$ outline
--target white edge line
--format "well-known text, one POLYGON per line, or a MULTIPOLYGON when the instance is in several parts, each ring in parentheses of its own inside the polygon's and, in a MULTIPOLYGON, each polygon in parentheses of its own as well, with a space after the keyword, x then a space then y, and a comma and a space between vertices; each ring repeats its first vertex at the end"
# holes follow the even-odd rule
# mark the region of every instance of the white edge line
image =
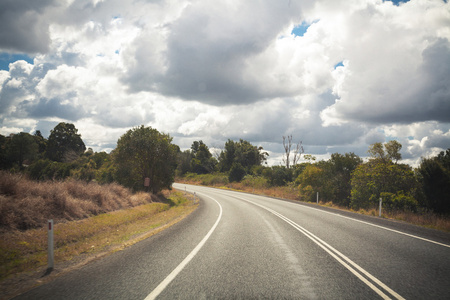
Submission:
POLYGON ((255 202, 241 198, 240 199, 246 201, 262 208, 270 212, 286 222, 309 238, 334 258, 368 286, 380 296, 384 299, 390 299, 390 298, 355 270, 342 260, 343 259, 345 260, 388 292, 393 296, 398 299, 405 299, 387 286, 374 276, 372 275, 354 262, 334 248, 319 238, 296 223, 283 215, 273 210, 255 202))
POLYGON ((156 298, 170 283, 184 268, 195 256, 203 246, 212 234, 218 225, 221 219, 222 215, 222 207, 218 201, 213 198, 208 196, 210 198, 216 202, 219 206, 220 210, 219 215, 215 223, 210 230, 206 235, 200 242, 188 255, 161 283, 144 299, 146 300, 151 300, 156 298))
MULTIPOLYGON (((325 213, 337 216, 343 218, 362 223, 368 225, 386 230, 400 234, 417 239, 432 243, 449 248, 450 248, 450 245, 442 243, 410 234, 400 231, 392 229, 379 225, 356 219, 336 213, 330 212, 305 205, 299 202, 300 203, 291 202, 287 202, 285 203, 290 203, 294 205, 300 205, 308 209, 314 210, 325 213)), ((252 196, 262 197, 266 196, 252 194, 252 196)), ((240 192, 235 192, 238 193, 240 192)))
POLYGON ((368 225, 386 230, 400 234, 414 238, 446 247, 450 248, 450 245, 438 242, 407 233, 400 231, 392 229, 379 225, 356 219, 346 216, 341 215, 339 214, 326 211, 300 204, 301 205, 309 209, 315 210, 347 219, 362 223, 368 225))

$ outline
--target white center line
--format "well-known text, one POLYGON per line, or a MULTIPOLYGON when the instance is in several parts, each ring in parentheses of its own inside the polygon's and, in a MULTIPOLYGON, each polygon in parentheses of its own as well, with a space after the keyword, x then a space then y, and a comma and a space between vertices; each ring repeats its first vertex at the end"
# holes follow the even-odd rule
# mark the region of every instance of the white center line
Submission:
POLYGON ((392 299, 380 289, 382 288, 396 299, 404 299, 403 297, 394 291, 375 277, 351 260, 346 256, 307 230, 288 218, 281 214, 271 209, 253 201, 238 197, 237 198, 247 202, 251 203, 264 209, 270 212, 284 221, 290 225, 310 239, 328 253, 353 274, 384 299, 392 299), (379 288, 374 284, 377 284, 380 288, 379 288))
MULTIPOLYGON (((320 212, 336 216, 342 218, 365 224, 385 230, 397 233, 406 236, 424 241, 431 243, 449 248, 450 248, 450 245, 442 243, 421 237, 386 227, 368 222, 360 220, 354 218, 331 212, 301 204, 302 203, 295 203, 287 202, 285 203, 289 203, 293 205, 302 205, 302 207, 320 212)), ((252 195, 252 196, 261 197, 261 196, 256 195, 252 195)), ((241 192, 233 192, 237 194, 241 192)))

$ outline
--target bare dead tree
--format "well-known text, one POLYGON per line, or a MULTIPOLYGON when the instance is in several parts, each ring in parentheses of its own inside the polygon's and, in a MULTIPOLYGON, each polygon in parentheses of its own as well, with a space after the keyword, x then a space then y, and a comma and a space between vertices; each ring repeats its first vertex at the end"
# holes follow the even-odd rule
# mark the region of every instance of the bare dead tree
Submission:
MULTIPOLYGON (((287 135, 289 136, 282 136, 283 140, 283 147, 285 151, 284 155, 283 156, 283 164, 289 169, 291 165, 290 157, 292 145, 292 135, 287 135)), ((304 151, 302 144, 302 140, 296 144, 295 150, 293 152, 294 156, 293 157, 292 165, 296 165, 299 160, 301 156, 301 155, 304 151)))
POLYGON ((296 165, 300 159, 301 155, 304 153, 304 149, 302 145, 302 141, 299 141, 296 145, 296 149, 294 151, 293 165, 296 165))
POLYGON ((285 151, 284 155, 283 156, 283 163, 285 164, 286 168, 289 168, 290 166, 290 155, 292 144, 292 135, 288 135, 286 138, 286 136, 282 136, 283 140, 283 147, 285 151))

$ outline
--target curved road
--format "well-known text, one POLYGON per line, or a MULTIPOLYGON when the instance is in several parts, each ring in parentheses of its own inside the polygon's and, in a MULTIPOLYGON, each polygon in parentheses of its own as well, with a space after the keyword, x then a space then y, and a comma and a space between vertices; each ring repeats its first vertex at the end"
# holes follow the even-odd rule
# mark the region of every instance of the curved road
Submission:
POLYGON ((168 229, 127 249, 95 262, 17 297, 17 299, 250 299, 258 298, 271 299, 450 299, 450 234, 391 221, 260 196, 196 186, 174 184, 175 188, 195 193, 202 200, 199 209, 182 221, 168 229))

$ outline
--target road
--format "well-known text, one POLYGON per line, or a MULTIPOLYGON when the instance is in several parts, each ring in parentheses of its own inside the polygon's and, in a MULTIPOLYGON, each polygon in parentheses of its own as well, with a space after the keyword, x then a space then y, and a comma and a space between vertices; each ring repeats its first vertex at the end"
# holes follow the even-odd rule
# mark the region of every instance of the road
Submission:
POLYGON ((450 234, 392 221, 260 196, 196 186, 173 184, 176 188, 193 192, 202 200, 199 208, 184 220, 156 235, 130 247, 58 278, 52 282, 34 289, 16 298, 19 299, 239 299, 450 299, 450 234))

